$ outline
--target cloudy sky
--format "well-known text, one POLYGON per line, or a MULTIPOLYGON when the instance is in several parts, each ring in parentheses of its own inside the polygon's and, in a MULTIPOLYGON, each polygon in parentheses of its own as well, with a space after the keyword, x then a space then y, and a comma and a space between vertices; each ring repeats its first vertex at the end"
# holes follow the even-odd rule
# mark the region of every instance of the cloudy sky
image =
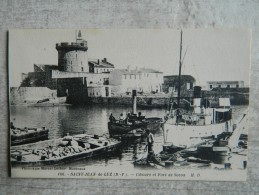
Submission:
MULTIPOLYGON (((88 41, 88 58, 100 59, 105 57, 118 68, 125 68, 129 65, 133 70, 136 66, 156 69, 164 73, 164 75, 178 74, 179 58, 180 30, 162 29, 125 29, 115 30, 93 29, 91 30, 81 30, 83 38, 88 41)), ((197 85, 206 85, 206 81, 219 81, 244 80, 247 87, 249 83, 250 53, 250 40, 251 36, 250 31, 243 29, 183 29, 183 54, 184 58, 182 74, 190 74, 195 77, 197 85)), ((55 44, 61 42, 75 42, 76 30, 31 30, 9 30, 9 74, 10 86, 19 86, 21 79, 21 73, 25 73, 33 71, 33 64, 58 64, 58 54, 55 48, 55 44)))

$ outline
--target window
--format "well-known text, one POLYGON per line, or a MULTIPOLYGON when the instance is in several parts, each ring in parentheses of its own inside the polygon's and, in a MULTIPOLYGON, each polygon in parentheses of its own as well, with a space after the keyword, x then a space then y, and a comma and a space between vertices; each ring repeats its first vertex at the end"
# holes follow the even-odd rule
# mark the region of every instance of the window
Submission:
POLYGON ((81 67, 81 71, 83 72, 83 67, 81 67))
POLYGON ((210 85, 210 89, 212 89, 212 85, 210 85))
POLYGON ((230 85, 227 85, 227 88, 230 88, 230 85))
POLYGON ((147 74, 147 77, 149 77, 149 74, 147 74))
POLYGON ((133 75, 130 75, 130 80, 132 76, 133 75))
POLYGON ((218 88, 221 88, 221 85, 218 85, 218 88))
POLYGON ((127 75, 124 75, 125 79, 127 79, 127 75))
POLYGON ((190 88, 190 83, 186 83, 186 89, 189 90, 190 88))
POLYGON ((138 75, 135 75, 135 80, 137 76, 138 75))
POLYGON ((239 85, 237 83, 236 88, 239 88, 239 85))

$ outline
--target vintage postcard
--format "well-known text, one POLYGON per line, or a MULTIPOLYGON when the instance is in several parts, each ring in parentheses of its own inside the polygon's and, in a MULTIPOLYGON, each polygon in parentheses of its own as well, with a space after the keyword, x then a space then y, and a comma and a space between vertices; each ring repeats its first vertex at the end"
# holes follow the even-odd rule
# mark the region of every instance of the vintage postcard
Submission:
POLYGON ((118 179, 188 180, 246 181, 247 161, 250 51, 251 31, 246 29, 184 29, 180 30, 164 29, 79 29, 72 30, 14 29, 9 31, 9 70, 10 138, 10 165, 12 177, 35 178, 75 178, 118 179))

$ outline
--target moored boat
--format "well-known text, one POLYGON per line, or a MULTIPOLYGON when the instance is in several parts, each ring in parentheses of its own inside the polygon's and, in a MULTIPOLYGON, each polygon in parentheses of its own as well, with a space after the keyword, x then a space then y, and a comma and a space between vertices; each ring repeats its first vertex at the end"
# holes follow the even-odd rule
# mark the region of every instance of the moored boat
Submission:
POLYGON ((218 105, 214 106, 212 104, 208 99, 202 97, 201 92, 201 87, 195 85, 193 92, 193 98, 189 106, 189 110, 181 109, 180 105, 181 95, 181 76, 182 60, 181 56, 182 50, 182 33, 181 31, 180 48, 179 73, 178 80, 178 85, 177 102, 170 101, 172 104, 169 111, 165 117, 165 122, 163 126, 164 134, 164 145, 166 149, 170 150, 171 148, 175 151, 190 147, 201 143, 206 140, 216 139, 220 135, 225 132, 229 133, 233 132, 234 128, 232 120, 232 111, 230 103, 230 99, 225 97, 218 99, 218 105))
POLYGON ((137 115, 137 91, 133 89, 132 94, 132 102, 133 109, 132 107, 132 112, 128 112, 125 118, 124 119, 123 113, 121 113, 118 120, 116 120, 114 116, 111 114, 109 118, 108 127, 109 133, 111 137, 135 137, 137 138, 141 136, 145 133, 144 129, 148 129, 153 133, 159 130, 160 130, 162 123, 162 118, 156 117, 151 117, 147 118, 140 113, 139 111, 137 115))
POLYGON ((137 120, 132 120, 129 122, 112 121, 108 122, 108 128, 110 136, 112 137, 127 136, 127 138, 129 134, 132 135, 134 134, 136 138, 144 134, 142 133, 145 133, 145 129, 149 129, 150 131, 154 133, 160 129, 162 124, 162 119, 157 117, 153 117, 151 118, 145 118, 142 120, 141 121, 137 120))
POLYGON ((79 134, 81 135, 70 136, 66 136, 63 138, 55 139, 39 142, 37 143, 11 147, 10 151, 11 161, 12 166, 20 165, 23 166, 37 166, 52 165, 61 164, 83 159, 91 158, 95 156, 107 154, 114 151, 118 150, 121 142, 117 140, 111 138, 107 138, 102 136, 95 135, 79 134))
POLYGON ((22 129, 20 128, 12 128, 12 126, 10 130, 11 132, 11 146, 13 146, 18 145, 31 143, 40 141, 47 140, 48 139, 48 135, 49 129, 44 128, 46 127, 38 128, 28 128, 26 127, 22 129))

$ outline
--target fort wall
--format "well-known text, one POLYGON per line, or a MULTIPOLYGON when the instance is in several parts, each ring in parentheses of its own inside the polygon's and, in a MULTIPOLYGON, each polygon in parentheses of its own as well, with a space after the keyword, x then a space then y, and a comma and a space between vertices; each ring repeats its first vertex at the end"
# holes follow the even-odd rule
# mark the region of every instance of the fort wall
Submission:
POLYGON ((39 100, 41 100, 47 98, 55 98, 57 97, 57 93, 56 90, 52 90, 46 87, 11 87, 9 97, 11 106, 12 105, 26 103, 30 103, 36 102, 39 100))

